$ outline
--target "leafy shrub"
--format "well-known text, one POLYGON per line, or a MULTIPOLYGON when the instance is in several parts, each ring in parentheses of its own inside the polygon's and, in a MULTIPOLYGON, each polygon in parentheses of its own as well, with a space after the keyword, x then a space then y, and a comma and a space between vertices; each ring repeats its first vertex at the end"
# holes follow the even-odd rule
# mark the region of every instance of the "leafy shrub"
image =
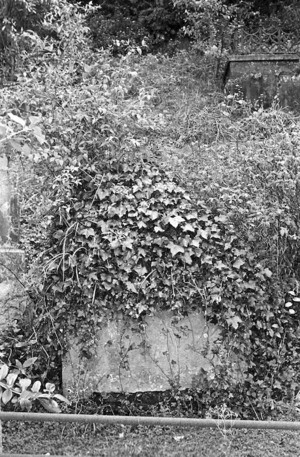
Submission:
POLYGON ((91 34, 94 44, 98 48, 103 48, 108 49, 115 55, 123 55, 133 49, 141 49, 144 53, 153 51, 176 37, 183 24, 183 10, 174 7, 172 1, 168 0, 159 1, 153 0, 150 2, 124 2, 116 1, 115 3, 104 1, 100 3, 101 8, 99 13, 90 15, 88 19, 88 24, 91 30, 91 34))
MULTIPOLYGON (((217 402, 227 395, 236 401, 255 408, 262 412, 272 408, 279 398, 292 399, 298 388, 299 356, 298 337, 299 333, 298 308, 299 287, 298 230, 299 223, 298 196, 299 155, 297 151, 299 136, 298 117, 273 107, 269 110, 254 109, 241 100, 230 98, 217 101, 208 108, 203 105, 189 122, 189 127, 179 132, 197 133, 202 141, 196 142, 193 136, 189 147, 182 148, 177 164, 173 161, 173 171, 198 198, 202 198, 208 206, 226 214, 235 227, 235 233, 243 239, 248 248, 255 250, 258 261, 272 272, 268 289, 273 299, 272 305, 265 299, 261 316, 254 314, 251 318, 257 328, 251 330, 252 336, 244 329, 245 339, 250 339, 254 356, 252 361, 253 367, 248 387, 238 392, 225 382, 230 376, 221 373, 227 362, 220 367, 219 375, 211 380, 209 372, 200 376, 198 387, 208 402, 215 396, 217 402), (203 133, 208 134, 209 142, 203 140, 203 133), (227 386, 227 394, 217 385, 227 386), (264 404, 263 397, 266 393, 269 400, 264 404), (209 383, 210 389, 204 388, 209 383), (266 321, 268 314, 271 320, 266 321)), ((231 370, 230 363, 226 370, 229 374, 231 370)))
POLYGON ((88 23, 91 30, 91 36, 93 40, 93 43, 96 48, 100 48, 109 49, 113 55, 125 55, 130 50, 135 47, 141 48, 142 43, 146 43, 145 39, 148 35, 148 31, 139 23, 130 18, 126 17, 124 18, 123 13, 115 13, 113 17, 111 18, 106 17, 102 12, 102 11, 95 15, 94 14, 89 18, 88 23))
POLYGON ((46 27, 44 21, 47 15, 51 9, 56 8, 60 3, 56 0, 51 0, 47 1, 39 0, 5 0, 0 2, 1 29, 0 34, 1 72, 3 76, 3 80, 8 79, 15 79, 15 72, 19 64, 20 55, 24 50, 28 51, 31 46, 35 35, 44 38, 48 36, 57 37, 57 35, 46 27))
POLYGON ((45 388, 41 393, 41 382, 37 379, 33 384, 31 379, 28 376, 28 371, 35 362, 37 358, 28 358, 23 364, 18 360, 15 361, 15 366, 9 366, 6 364, 0 362, 0 404, 6 405, 11 402, 13 404, 19 404, 22 409, 30 410, 34 402, 39 401, 46 410, 53 413, 60 413, 61 411, 56 400, 57 399, 66 403, 69 404, 68 400, 60 394, 55 393, 55 385, 50 383, 46 383, 45 388))
POLYGON ((242 24, 237 15, 238 7, 234 5, 230 6, 222 0, 201 0, 197 2, 189 0, 174 0, 174 6, 178 8, 184 8, 185 12, 185 24, 182 30, 185 35, 190 37, 197 52, 206 57, 206 61, 210 66, 213 65, 214 70, 211 76, 213 79, 220 77, 221 72, 220 67, 225 60, 227 55, 231 52, 234 45, 234 33, 237 26, 242 24))
MULTIPOLYGON (((60 45, 50 39, 41 39, 35 34, 34 46, 22 54, 19 71, 19 84, 15 86, 13 93, 8 86, 1 91, 2 98, 0 136, 0 146, 9 152, 12 162, 11 175, 18 193, 22 209, 20 246, 26 251, 27 265, 30 269, 26 280, 31 298, 41 297, 40 282, 40 272, 34 268, 34 262, 47 243, 46 230, 51 220, 52 206, 57 197, 57 187, 71 182, 73 168, 84 166, 91 161, 100 160, 108 157, 135 156, 149 136, 159 134, 164 126, 164 116, 151 114, 150 107, 156 92, 138 71, 140 60, 139 54, 115 60, 106 52, 92 53, 83 14, 65 2, 61 2, 59 12, 55 8, 47 17, 49 29, 57 31, 60 38, 60 45), (60 176, 60 181, 55 181, 56 176, 60 176)), ((59 379, 61 345, 41 330, 38 336, 32 332, 36 322, 42 328, 48 316, 47 305, 37 310, 30 302, 26 320, 14 324, 7 333, 1 335, 1 350, 6 357, 13 352, 12 358, 20 358, 25 355, 43 354, 39 359, 39 368, 49 378, 59 379)))
POLYGON ((15 179, 18 183, 22 208, 22 231, 21 240, 30 260, 42 247, 43 233, 48 219, 43 217, 49 211, 54 197, 52 186, 55 175, 61 173, 65 166, 74 165, 108 154, 133 154, 146 140, 146 135, 160 131, 164 124, 163 118, 158 116, 151 118, 149 107, 155 92, 153 88, 149 89, 137 70, 139 63, 139 55, 117 61, 105 52, 93 53, 90 48, 84 14, 65 2, 61 2, 59 13, 55 8, 47 17, 49 29, 56 31, 60 38, 60 47, 56 47, 56 41, 37 39, 29 54, 23 53, 18 79, 19 84, 15 87, 13 94, 9 88, 2 89, 2 97, 1 122, 3 127, 4 137, 0 142, 8 148, 14 161, 14 170, 20 175, 15 179), (43 219, 41 223, 36 222, 43 219))

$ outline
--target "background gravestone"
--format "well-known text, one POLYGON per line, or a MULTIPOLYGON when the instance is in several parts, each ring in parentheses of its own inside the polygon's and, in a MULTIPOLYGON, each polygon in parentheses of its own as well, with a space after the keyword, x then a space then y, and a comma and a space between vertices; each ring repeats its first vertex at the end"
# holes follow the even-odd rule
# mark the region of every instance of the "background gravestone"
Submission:
POLYGON ((4 153, 0 158, 0 331, 9 324, 22 313, 26 305, 26 295, 20 280, 24 267, 24 252, 14 246, 12 234, 11 221, 11 188, 9 180, 9 174, 8 161, 4 153))
POLYGON ((300 80, 299 75, 300 71, 299 58, 298 54, 287 54, 260 54, 238 55, 230 56, 224 72, 224 86, 227 93, 237 93, 243 96, 243 98, 254 104, 257 102, 266 108, 270 107, 276 99, 282 107, 291 109, 300 112, 300 80))

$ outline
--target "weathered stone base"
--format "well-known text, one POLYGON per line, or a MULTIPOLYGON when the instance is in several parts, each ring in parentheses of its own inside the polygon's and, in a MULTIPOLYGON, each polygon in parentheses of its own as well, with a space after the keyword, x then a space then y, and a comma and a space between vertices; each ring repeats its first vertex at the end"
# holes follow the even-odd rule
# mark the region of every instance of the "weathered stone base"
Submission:
POLYGON ((209 371, 213 357, 211 350, 212 345, 220 335, 219 330, 206 322, 202 313, 195 312, 179 320, 170 312, 165 311, 146 317, 144 323, 139 323, 126 320, 121 317, 108 321, 99 332, 98 337, 96 356, 91 359, 84 359, 79 356, 79 348, 74 339, 70 341, 70 350, 63 363, 63 383, 65 395, 69 390, 87 394, 94 392, 131 392, 164 391, 172 387, 185 388, 191 387, 193 377, 197 375, 201 368, 209 371))

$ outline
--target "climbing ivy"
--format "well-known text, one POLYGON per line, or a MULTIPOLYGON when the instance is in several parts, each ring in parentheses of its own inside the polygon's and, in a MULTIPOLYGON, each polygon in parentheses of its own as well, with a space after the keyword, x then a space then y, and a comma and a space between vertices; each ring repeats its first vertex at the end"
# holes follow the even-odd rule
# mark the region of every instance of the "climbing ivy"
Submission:
POLYGON ((157 309, 169 309, 181 314, 196 308, 203 308, 208 319, 219 322, 221 314, 227 328, 236 328, 249 325, 247 317, 249 307, 263 308, 266 295, 266 288, 271 272, 255 262, 255 256, 237 238, 230 223, 225 216, 211 211, 200 201, 194 202, 186 191, 155 165, 144 163, 124 163, 110 162, 100 172, 95 169, 74 169, 67 177, 57 179, 57 193, 61 187, 68 198, 60 200, 52 220, 49 247, 43 257, 45 278, 44 289, 48 300, 52 300, 52 312, 55 325, 60 328, 68 326, 68 332, 77 333, 85 344, 85 348, 105 316, 120 312, 137 319, 157 309))
POLYGON ((153 163, 129 160, 122 162, 113 160, 83 167, 71 167, 56 179, 56 205, 53 209, 48 235, 48 246, 39 261, 44 273, 42 292, 43 299, 37 307, 36 313, 38 317, 37 334, 47 334, 48 349, 63 354, 72 335, 78 338, 83 356, 90 357, 94 352, 97 333, 105 319, 121 314, 129 319, 140 320, 157 310, 168 309, 179 317, 195 310, 202 310, 207 320, 218 325, 222 332, 222 345, 213 348, 217 355, 214 373, 201 371, 193 383, 193 390, 200 395, 203 405, 210 406, 222 398, 240 407, 239 414, 254 407, 267 408, 276 400, 293 396, 297 390, 299 357, 298 291, 291 291, 285 296, 276 283, 271 271, 258 261, 259 256, 243 236, 239 238, 231 222, 215 208, 211 209, 201 201, 196 201, 165 172, 153 163), (242 377, 234 382, 236 355, 242 363, 242 377))

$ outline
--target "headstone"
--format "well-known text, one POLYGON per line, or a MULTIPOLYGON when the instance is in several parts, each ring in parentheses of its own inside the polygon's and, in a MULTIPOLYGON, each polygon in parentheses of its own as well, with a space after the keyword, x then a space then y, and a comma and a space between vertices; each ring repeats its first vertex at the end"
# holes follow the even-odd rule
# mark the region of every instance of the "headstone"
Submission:
POLYGON ((244 98, 254 104, 258 102, 266 108, 270 107, 276 99, 282 107, 290 108, 300 112, 300 81, 299 76, 300 70, 298 54, 286 54, 262 54, 234 55, 229 58, 226 66, 223 80, 226 93, 238 93, 244 98))
POLYGON ((4 154, 0 157, 0 330, 12 323, 14 319, 19 318, 24 310, 26 305, 26 294, 22 285, 21 277, 23 273, 24 265, 24 252, 14 246, 11 237, 11 214, 10 210, 11 204, 11 188, 9 180, 8 160, 4 154))
POLYGON ((0 156, 0 245, 6 243, 9 238, 9 229, 10 225, 9 221, 10 217, 10 187, 8 173, 8 161, 6 156, 0 156))
POLYGON ((87 394, 94 392, 131 392, 164 391, 176 386, 182 389, 191 387, 193 378, 198 375, 202 368, 208 371, 212 368, 212 364, 214 357, 211 350, 214 343, 221 336, 218 328, 207 323, 202 312, 195 312, 179 319, 173 315, 171 311, 160 311, 151 316, 146 317, 143 323, 115 316, 103 325, 97 336, 96 355, 89 359, 80 356, 80 349, 75 339, 70 339, 70 349, 63 363, 63 388, 67 395, 68 389, 83 392, 87 394))

